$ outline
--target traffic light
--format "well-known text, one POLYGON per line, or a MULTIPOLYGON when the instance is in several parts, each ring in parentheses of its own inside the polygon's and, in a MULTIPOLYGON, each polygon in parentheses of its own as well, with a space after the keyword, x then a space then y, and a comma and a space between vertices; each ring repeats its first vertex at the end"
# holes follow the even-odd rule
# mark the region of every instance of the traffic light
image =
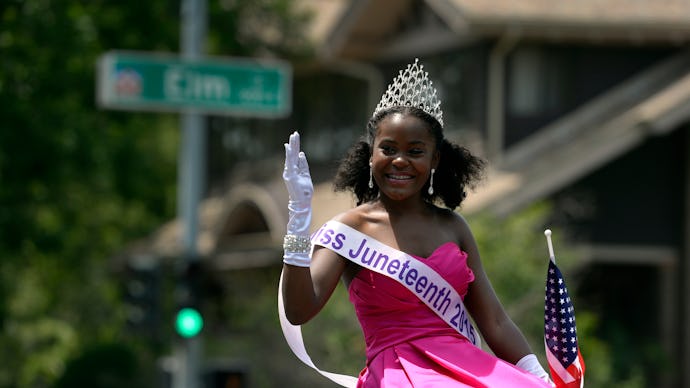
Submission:
POLYGON ((197 335, 203 327, 203 318, 199 311, 192 307, 183 307, 178 310, 175 319, 175 324, 176 332, 181 336, 185 338, 191 338, 197 335))
POLYGON ((198 335, 201 331, 204 325, 204 320, 200 309, 201 303, 201 295, 202 279, 201 266, 199 260, 190 260, 184 264, 178 274, 175 290, 176 309, 174 319, 175 332, 182 338, 192 338, 198 335))
POLYGON ((122 285, 127 327, 136 334, 152 337, 157 336, 160 330, 161 298, 161 284, 162 277, 160 269, 157 265, 143 265, 133 259, 126 266, 122 285))

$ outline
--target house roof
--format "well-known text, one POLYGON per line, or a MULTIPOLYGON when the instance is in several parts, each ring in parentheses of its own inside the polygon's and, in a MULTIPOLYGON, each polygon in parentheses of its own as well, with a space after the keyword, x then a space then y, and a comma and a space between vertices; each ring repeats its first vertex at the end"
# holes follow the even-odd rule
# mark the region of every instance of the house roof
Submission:
POLYGON ((690 1, 684 0, 661 0, 657 1, 631 0, 586 0, 570 1, 530 0, 515 1, 511 0, 428 0, 429 4, 436 7, 446 6, 455 9, 459 15, 477 24, 502 22, 507 23, 608 25, 658 26, 665 29, 682 28, 687 30, 690 19, 690 1))
MULTIPOLYGON (((590 0, 568 1, 531 0, 518 1, 500 0, 432 0, 427 3, 440 7, 440 3, 445 3, 444 10, 456 10, 454 17, 463 17, 466 23, 479 31, 501 33, 507 29, 521 30, 528 35, 566 39, 625 39, 633 41, 656 40, 687 41, 690 34, 690 0, 651 1, 629 0, 590 0)), ((451 17, 450 12, 442 12, 441 16, 451 17)))
POLYGON ((389 55, 387 46, 405 44, 411 52, 424 51, 429 45, 452 44, 488 36, 500 36, 506 34, 517 34, 526 38, 532 37, 541 39, 602 41, 616 40, 639 44, 647 42, 664 42, 675 44, 690 41, 690 0, 666 0, 652 1, 630 0, 585 0, 573 2, 555 2, 547 0, 425 0, 416 2, 409 0, 390 1, 382 0, 350 0, 340 4, 341 10, 330 28, 320 28, 320 53, 326 57, 351 58, 373 58, 389 55), (416 41, 408 41, 401 32, 407 28, 416 28, 418 37, 421 31, 428 30, 434 34, 416 41))
POLYGON ((347 10, 350 0, 300 0, 295 3, 298 10, 308 12, 311 17, 310 23, 306 27, 307 35, 314 44, 319 45, 323 44, 325 39, 339 19, 343 17, 343 13, 347 10))
POLYGON ((485 186, 479 188, 474 196, 469 196, 465 210, 470 212, 488 208, 500 215, 505 215, 535 200, 548 196, 560 188, 591 172, 640 144, 648 137, 666 134, 690 119, 690 51, 684 51, 644 72, 560 119, 507 150, 497 168, 491 171, 485 186))
MULTIPOLYGON (((287 223, 287 193, 279 171, 271 180, 261 183, 238 183, 222 195, 206 198, 199 205, 199 222, 196 251, 201 260, 212 264, 215 269, 222 270, 257 267, 280 264, 283 237, 287 223), (241 230, 247 223, 265 225, 265 230, 256 230, 251 233, 241 230)), ((114 268, 123 265, 125 261, 144 259, 157 261, 178 260, 184 251, 181 219, 174 219, 164 224, 153 234, 131 244, 115 259, 114 268)), ((310 230, 316 230, 333 216, 354 206, 354 199, 348 194, 334 192, 331 183, 315 184, 312 205, 313 212, 310 230)))

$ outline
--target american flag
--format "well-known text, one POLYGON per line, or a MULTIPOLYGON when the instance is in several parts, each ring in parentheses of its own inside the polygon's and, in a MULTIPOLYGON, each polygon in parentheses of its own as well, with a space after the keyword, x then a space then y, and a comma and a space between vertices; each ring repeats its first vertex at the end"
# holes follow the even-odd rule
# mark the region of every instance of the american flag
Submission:
POLYGON ((584 381, 585 364, 578 345, 577 333, 574 310, 563 276, 552 257, 549 263, 545 293, 545 324, 544 336, 546 356, 553 381, 558 388, 565 387, 570 388, 583 387, 584 381))

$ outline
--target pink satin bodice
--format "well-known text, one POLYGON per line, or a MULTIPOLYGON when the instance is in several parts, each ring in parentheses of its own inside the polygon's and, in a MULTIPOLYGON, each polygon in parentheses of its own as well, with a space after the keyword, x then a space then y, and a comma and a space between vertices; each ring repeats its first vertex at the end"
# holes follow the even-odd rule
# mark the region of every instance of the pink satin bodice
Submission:
MULTIPOLYGON (((352 281, 349 287, 350 300, 353 304, 365 336, 367 359, 371 359, 382 350, 390 346, 424 336, 449 335, 458 336, 457 331, 452 328, 427 306, 415 295, 395 280, 363 268, 352 281)), ((461 297, 465 297, 469 285, 474 279, 474 274, 467 264, 467 255, 454 242, 448 242, 441 245, 427 258, 416 257, 440 274, 452 285, 461 297)))

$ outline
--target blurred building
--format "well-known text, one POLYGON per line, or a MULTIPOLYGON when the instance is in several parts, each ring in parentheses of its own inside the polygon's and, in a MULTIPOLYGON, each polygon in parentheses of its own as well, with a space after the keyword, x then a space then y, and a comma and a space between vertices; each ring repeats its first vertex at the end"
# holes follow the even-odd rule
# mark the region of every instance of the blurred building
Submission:
MULTIPOLYGON (((669 368, 648 371, 666 387, 690 387, 690 124, 690 1, 582 0, 576 2, 480 0, 306 0, 301 3, 315 12, 310 29, 317 51, 315 59, 294 64, 293 114, 286 120, 270 121, 209 117, 208 196, 202 206, 199 245, 202 256, 218 270, 279 264, 286 221, 287 194, 281 181, 283 144, 294 129, 300 131, 316 185, 314 227, 354 204, 349 195, 332 193, 330 182, 337 162, 352 142, 364 133, 365 124, 385 87, 398 70, 417 57, 424 64, 441 95, 447 136, 487 158, 491 164, 487 183, 469 196, 463 212, 491 211, 504 217, 537 200, 551 200, 555 207, 554 222, 570 230, 580 249, 584 275, 577 298, 600 313, 603 329, 616 332, 627 349, 655 343, 669 368)), ((142 244, 140 249, 171 257, 179 250, 178 227, 174 221, 142 244)))

